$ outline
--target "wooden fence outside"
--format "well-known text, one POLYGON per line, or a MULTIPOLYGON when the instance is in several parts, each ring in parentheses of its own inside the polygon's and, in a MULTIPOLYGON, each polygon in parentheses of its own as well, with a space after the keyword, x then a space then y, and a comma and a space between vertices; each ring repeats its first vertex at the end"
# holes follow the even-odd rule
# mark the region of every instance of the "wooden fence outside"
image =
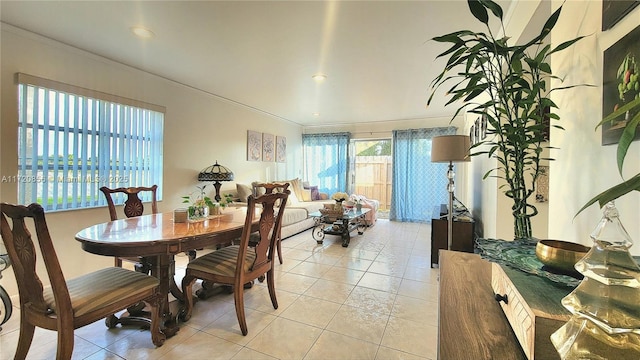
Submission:
POLYGON ((355 168, 355 193, 366 196, 367 198, 379 200, 380 204, 380 210, 389 210, 391 201, 392 167, 391 156, 357 156, 355 168))

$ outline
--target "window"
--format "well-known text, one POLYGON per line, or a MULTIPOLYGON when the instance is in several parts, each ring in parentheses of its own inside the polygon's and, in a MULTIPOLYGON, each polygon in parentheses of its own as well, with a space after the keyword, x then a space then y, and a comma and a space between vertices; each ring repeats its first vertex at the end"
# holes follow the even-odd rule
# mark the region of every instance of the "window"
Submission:
POLYGON ((343 192, 347 192, 348 149, 350 137, 350 133, 333 133, 329 134, 303 134, 302 139, 304 158, 304 178, 312 184, 317 184, 320 192, 328 193, 329 195, 339 191, 343 192))
POLYGON ((47 211, 74 209, 107 205, 104 197, 98 189, 104 185, 110 188, 159 185, 158 199, 162 199, 163 125, 165 108, 158 106, 81 88, 24 74, 18 74, 19 104, 18 153, 18 175, 13 180, 18 183, 18 201, 23 204, 34 202, 40 203, 47 211))

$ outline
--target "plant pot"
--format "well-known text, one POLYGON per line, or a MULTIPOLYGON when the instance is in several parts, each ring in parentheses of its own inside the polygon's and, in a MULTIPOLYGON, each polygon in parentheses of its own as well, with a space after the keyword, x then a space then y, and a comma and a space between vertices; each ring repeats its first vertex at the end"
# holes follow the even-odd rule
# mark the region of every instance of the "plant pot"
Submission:
POLYGON ((190 206, 188 209, 188 216, 189 220, 195 220, 205 218, 209 216, 209 206, 204 205, 202 206, 190 206))

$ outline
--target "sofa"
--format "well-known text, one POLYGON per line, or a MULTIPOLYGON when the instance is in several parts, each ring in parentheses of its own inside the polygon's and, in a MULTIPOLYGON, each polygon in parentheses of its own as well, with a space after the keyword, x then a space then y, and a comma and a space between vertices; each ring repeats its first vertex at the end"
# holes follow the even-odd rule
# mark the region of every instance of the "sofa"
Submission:
MULTIPOLYGON (((281 230, 281 238, 284 239, 313 227, 315 224, 315 220, 308 215, 319 210, 326 204, 335 204, 335 201, 329 198, 328 194, 319 192, 317 186, 312 186, 297 178, 292 180, 274 181, 280 183, 289 183, 290 194, 285 209, 281 230)), ((259 196, 263 194, 264 189, 256 186, 260 182, 253 182, 249 184, 236 183, 236 187, 235 202, 240 205, 245 204, 249 195, 259 196)), ((379 207, 379 201, 355 194, 350 197, 360 199, 363 208, 367 208, 372 209, 365 216, 366 226, 373 226, 377 219, 377 211, 379 207)))
MULTIPOLYGON (((289 187, 290 193, 282 220, 281 235, 282 239, 286 238, 306 230, 314 226, 314 219, 308 215, 319 210, 326 204, 334 204, 335 201, 329 199, 327 194, 318 192, 317 187, 310 186, 299 179, 292 180, 276 181, 273 182, 290 183, 289 187)), ((257 196, 262 194, 258 190, 262 188, 255 187, 259 182, 254 182, 250 184, 236 183, 236 202, 241 204, 245 203, 249 195, 257 196)))

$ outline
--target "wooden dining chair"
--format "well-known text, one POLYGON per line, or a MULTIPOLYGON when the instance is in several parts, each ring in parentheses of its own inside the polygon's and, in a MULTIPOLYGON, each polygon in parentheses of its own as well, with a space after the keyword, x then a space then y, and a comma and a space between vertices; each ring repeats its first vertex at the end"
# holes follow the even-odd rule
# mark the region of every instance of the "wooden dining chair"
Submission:
POLYGON ((2 214, 0 226, 2 240, 6 246, 18 287, 20 308, 20 325, 19 336, 15 359, 25 359, 31 345, 36 327, 57 331, 57 359, 71 359, 74 345, 74 330, 122 310, 141 301, 147 301, 151 307, 151 324, 150 328, 152 341, 156 346, 162 346, 166 336, 160 332, 160 311, 164 301, 159 289, 159 280, 153 277, 118 267, 105 268, 67 281, 64 277, 46 224, 44 210, 39 204, 32 204, 28 206, 0 203, 0 210, 2 214), (36 248, 26 222, 26 218, 31 218, 50 285, 45 287, 37 272, 36 248))
MULTIPOLYGON (((264 193, 267 194, 275 192, 283 192, 288 189, 290 183, 255 183, 254 186, 254 192, 256 188, 264 188, 264 193)), ((278 258, 280 264, 283 264, 283 259, 281 247, 281 231, 278 231, 278 236, 276 245, 278 258)), ((259 239, 259 235, 256 233, 252 233, 249 244, 254 247, 259 239)), ((276 205, 279 209, 281 207, 281 203, 276 203, 276 205)), ((284 210, 284 207, 281 209, 284 210)))
POLYGON ((254 198, 252 194, 248 199, 247 213, 240 242, 236 245, 227 246, 195 259, 187 265, 186 273, 182 281, 182 289, 185 296, 185 307, 180 317, 186 322, 190 319, 193 308, 193 297, 187 295, 192 293, 193 285, 196 279, 200 279, 214 283, 231 285, 233 289, 236 313, 242 334, 247 335, 248 331, 246 323, 244 307, 244 284, 251 282, 266 273, 268 290, 274 310, 278 308, 275 290, 274 260, 276 243, 281 225, 284 207, 290 191, 285 189, 284 192, 267 194, 254 198), (262 206, 258 225, 260 240, 256 247, 249 247, 249 241, 253 225, 256 203, 262 206), (277 202, 281 203, 279 211, 274 210, 277 202))
MULTIPOLYGON (((124 203, 123 210, 124 215, 128 218, 140 216, 144 214, 144 205, 140 197, 140 193, 149 192, 151 195, 151 213, 154 214, 158 213, 157 202, 157 184, 150 187, 124 187, 112 189, 104 186, 100 188, 106 199, 111 221, 118 220, 118 213, 113 198, 114 194, 125 194, 127 198, 124 203)), ((134 262, 137 270, 144 273, 148 273, 150 266, 141 258, 126 258, 125 260, 134 262)), ((123 258, 115 257, 115 266, 122 267, 122 262, 123 258)))

